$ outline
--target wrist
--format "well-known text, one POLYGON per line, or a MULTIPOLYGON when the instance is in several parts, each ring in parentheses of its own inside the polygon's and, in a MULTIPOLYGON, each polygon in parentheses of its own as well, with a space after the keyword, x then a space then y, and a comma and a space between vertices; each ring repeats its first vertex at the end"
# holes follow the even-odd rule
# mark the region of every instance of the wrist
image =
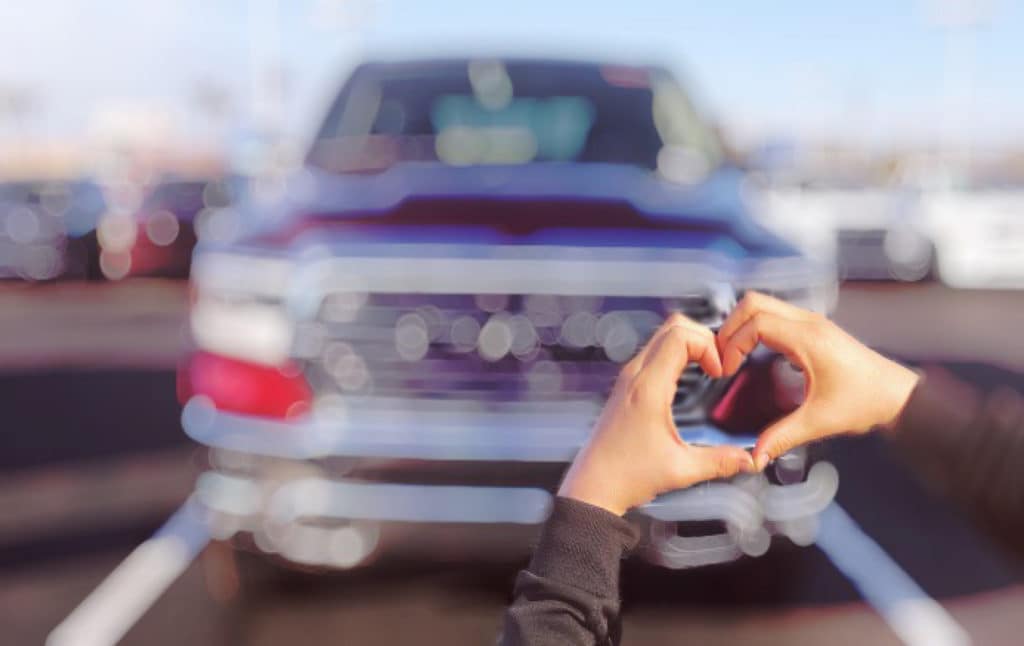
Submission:
POLYGON ((888 432, 895 426, 920 379, 918 373, 894 361, 886 359, 887 365, 887 374, 882 382, 886 387, 886 408, 879 423, 880 428, 888 432))
POLYGON ((557 493, 558 496, 575 500, 604 509, 618 516, 624 515, 628 507, 619 497, 620 488, 608 479, 595 479, 588 476, 587 469, 579 469, 575 462, 570 468, 557 493))

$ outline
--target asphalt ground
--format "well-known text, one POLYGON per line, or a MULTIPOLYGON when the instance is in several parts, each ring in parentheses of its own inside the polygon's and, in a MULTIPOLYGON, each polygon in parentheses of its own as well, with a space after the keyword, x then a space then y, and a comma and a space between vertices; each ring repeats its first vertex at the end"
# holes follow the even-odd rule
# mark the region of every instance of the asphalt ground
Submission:
MULTIPOLYGON (((0 622, 3 643, 36 644, 187 497, 202 453, 180 433, 172 367, 181 349, 187 291, 181 283, 138 282, 113 285, 4 286, 0 291, 0 503, 0 622)), ((303 644, 493 643, 516 569, 522 562, 384 560, 368 569, 329 575, 285 573, 214 542, 127 634, 125 644, 303 644)), ((896 643, 896 636, 819 550, 776 541, 767 556, 694 571, 672 572, 632 563, 624 570, 625 644, 727 644, 896 643)), ((822 448, 842 474, 838 501, 873 539, 929 594, 939 599, 978 644, 1016 643, 1024 627, 1024 579, 1020 565, 971 525, 964 515, 921 487, 882 440, 867 438, 835 441, 822 448)), ((1014 331, 1024 329, 1024 293, 955 291, 936 286, 855 285, 843 288, 835 318, 867 342, 912 361, 939 361, 981 388, 1008 383, 1024 391, 1024 346, 1013 342, 1014 331)))

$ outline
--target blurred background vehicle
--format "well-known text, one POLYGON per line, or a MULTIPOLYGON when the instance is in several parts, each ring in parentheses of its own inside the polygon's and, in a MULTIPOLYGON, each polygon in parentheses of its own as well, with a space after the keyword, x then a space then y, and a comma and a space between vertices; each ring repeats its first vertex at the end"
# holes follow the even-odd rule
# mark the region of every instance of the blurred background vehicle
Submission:
POLYGON ((863 177, 819 177, 807 182, 784 174, 769 181, 759 193, 762 222, 798 243, 811 256, 836 265, 840 279, 898 281, 940 280, 950 286, 961 288, 1021 287, 1024 283, 1024 269, 1018 259, 1024 240, 1019 224, 1024 216, 1024 193, 1018 181, 981 180, 968 174, 954 172, 950 165, 922 164, 908 161, 891 182, 880 184, 863 177))
MULTIPOLYGON (((752 220, 741 198, 742 173, 723 159, 720 146, 677 81, 662 68, 537 59, 447 59, 358 65, 328 113, 306 160, 304 195, 292 195, 247 236, 198 249, 191 326, 198 348, 183 374, 184 428, 192 438, 211 447, 213 469, 201 476, 198 493, 219 536, 243 534, 260 549, 300 563, 351 568, 371 555, 387 523, 537 523, 545 517, 560 473, 582 443, 619 369, 674 310, 710 326, 719 324, 741 291, 755 288, 825 311, 835 298, 833 269, 815 265, 752 220)), ((689 567, 765 553, 772 530, 802 542, 835 493, 835 477, 830 465, 809 466, 803 449, 777 463, 785 473, 770 484, 760 475, 715 485, 720 507, 681 493, 659 501, 648 510, 652 559, 673 567, 689 567), (677 535, 676 524, 720 522, 720 528, 677 535)), ((719 403, 736 396, 725 382, 714 385, 694 366, 680 381, 674 412, 685 439, 700 444, 733 443, 749 447, 764 418, 730 436, 708 418, 719 403)), ((790 406, 803 394, 799 383, 790 385, 790 406)), ((762 388, 781 389, 770 370, 762 388)))
POLYGON ((97 254, 95 230, 106 205, 102 189, 91 179, 70 181, 30 180, 0 183, 0 276, 33 281, 48 280, 59 278, 93 278, 97 276, 97 254))
POLYGON ((819 182, 812 186, 774 186, 764 192, 763 214, 766 223, 798 238, 811 255, 834 262, 840 278, 844 280, 919 281, 938 277, 934 244, 922 222, 920 192, 909 188, 881 188, 864 185, 832 186, 819 182))
POLYGON ((219 178, 174 178, 162 180, 150 188, 135 214, 110 213, 99 224, 100 268, 108 279, 119 279, 131 276, 187 278, 197 237, 207 230, 214 230, 225 221, 236 217, 231 209, 234 203, 244 195, 246 179, 238 175, 219 178))
POLYGON ((957 288, 976 289, 1006 288, 1017 289, 1024 287, 1024 262, 1020 259, 1024 244, 1024 187, 1021 183, 975 182, 924 193, 921 198, 920 228, 931 242, 934 255, 933 266, 936 274, 945 283, 957 288))

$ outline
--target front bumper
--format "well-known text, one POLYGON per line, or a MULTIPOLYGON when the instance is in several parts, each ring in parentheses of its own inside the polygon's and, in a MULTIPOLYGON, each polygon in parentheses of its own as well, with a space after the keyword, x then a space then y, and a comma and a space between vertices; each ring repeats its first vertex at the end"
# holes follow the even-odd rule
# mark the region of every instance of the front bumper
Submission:
MULTIPOLYGON (((570 462, 586 439, 593 421, 601 411, 599 405, 582 402, 542 404, 532 403, 519 409, 473 413, 463 408, 455 418, 444 408, 434 408, 427 404, 377 398, 373 406, 338 411, 328 418, 314 417, 298 421, 274 420, 219 411, 200 395, 188 401, 184 407, 182 421, 185 432, 194 440, 210 447, 266 456, 293 459, 335 457, 544 462, 570 462)), ((689 425, 681 428, 681 437, 689 443, 711 445, 728 443, 747 448, 753 447, 754 436, 729 435, 710 425, 689 425)))
MULTIPOLYGON (((298 563, 348 568, 365 561, 376 550, 382 526, 397 524, 539 525, 548 517, 553 494, 542 488, 397 484, 311 477, 277 483, 208 471, 197 482, 196 500, 204 507, 216 537, 227 538, 241 532, 250 533, 260 550, 298 563), (339 551, 339 541, 350 547, 339 551)), ((687 568, 734 560, 744 555, 759 556, 767 551, 772 535, 785 535, 800 546, 812 543, 816 535, 818 514, 833 500, 839 481, 833 465, 820 461, 810 469, 806 482, 790 485, 771 485, 763 475, 747 476, 727 482, 712 482, 667 494, 633 511, 634 520, 646 529, 641 555, 646 559, 670 568, 687 568), (677 535, 679 524, 704 521, 721 521, 724 532, 700 536, 677 535)))
MULTIPOLYGON (((183 422, 190 437, 212 448, 214 468, 200 475, 195 496, 207 512, 215 535, 226 538, 241 532, 251 534, 258 549, 302 564, 349 568, 365 561, 377 550, 383 528, 396 525, 498 525, 537 526, 547 518, 557 481, 520 479, 511 486, 493 486, 479 479, 467 484, 449 484, 457 479, 396 482, 377 476, 367 479, 354 465, 387 464, 398 474, 406 464, 429 465, 434 473, 452 473, 456 461, 480 464, 483 471, 500 471, 501 465, 550 466, 549 471, 570 460, 586 437, 591 411, 563 409, 561 421, 547 413, 523 414, 498 420, 488 413, 488 424, 475 426, 466 418, 456 427, 421 413, 412 425, 395 424, 393 418, 354 413, 339 430, 329 433, 326 421, 276 422, 217 411, 196 398, 186 405, 183 422)), ((765 553, 773 535, 784 535, 800 545, 813 541, 819 513, 834 499, 839 479, 832 464, 820 461, 807 468, 805 451, 783 457, 773 467, 775 484, 764 474, 744 475, 667 494, 631 512, 646 534, 641 553, 648 560, 672 568, 693 567, 765 553), (697 536, 679 535, 680 526, 714 520, 722 530, 697 536)), ((695 443, 716 444, 727 442, 748 446, 753 438, 729 436, 710 426, 683 427, 683 438, 695 443)))

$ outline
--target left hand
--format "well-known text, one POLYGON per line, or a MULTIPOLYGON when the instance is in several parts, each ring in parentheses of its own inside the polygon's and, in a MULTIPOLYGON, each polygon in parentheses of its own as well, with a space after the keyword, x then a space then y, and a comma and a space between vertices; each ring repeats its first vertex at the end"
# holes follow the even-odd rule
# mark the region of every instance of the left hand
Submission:
POLYGON ((722 376, 722 367, 712 331, 679 314, 673 314, 654 334, 644 348, 624 366, 589 439, 576 456, 559 490, 559 495, 596 505, 620 516, 631 508, 648 502, 661 493, 715 478, 731 477, 741 471, 753 471, 751 455, 742 448, 731 446, 706 447, 689 445, 682 440, 674 423, 671 408, 680 375, 689 362, 695 361, 712 377, 722 376))

